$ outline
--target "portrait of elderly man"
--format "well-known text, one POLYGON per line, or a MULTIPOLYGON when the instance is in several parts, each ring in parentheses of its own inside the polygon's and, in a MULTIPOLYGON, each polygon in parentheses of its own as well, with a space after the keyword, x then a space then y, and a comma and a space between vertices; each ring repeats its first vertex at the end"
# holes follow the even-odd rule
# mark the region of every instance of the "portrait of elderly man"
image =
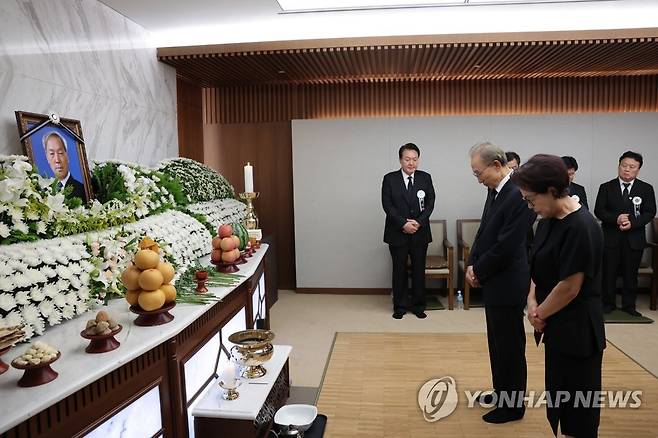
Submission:
POLYGON ((52 131, 43 137, 43 146, 46 159, 55 177, 59 182, 62 189, 70 187, 73 188, 69 196, 86 200, 84 184, 73 177, 70 171, 70 164, 67 141, 61 134, 56 131, 52 131))

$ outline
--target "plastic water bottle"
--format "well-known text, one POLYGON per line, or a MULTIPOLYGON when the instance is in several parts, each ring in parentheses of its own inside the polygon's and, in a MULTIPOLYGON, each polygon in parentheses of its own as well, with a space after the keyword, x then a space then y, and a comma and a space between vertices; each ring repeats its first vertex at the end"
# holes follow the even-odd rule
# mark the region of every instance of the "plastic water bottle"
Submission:
POLYGON ((458 290, 457 294, 456 303, 456 309, 459 310, 463 310, 464 308, 463 296, 461 290, 458 290))

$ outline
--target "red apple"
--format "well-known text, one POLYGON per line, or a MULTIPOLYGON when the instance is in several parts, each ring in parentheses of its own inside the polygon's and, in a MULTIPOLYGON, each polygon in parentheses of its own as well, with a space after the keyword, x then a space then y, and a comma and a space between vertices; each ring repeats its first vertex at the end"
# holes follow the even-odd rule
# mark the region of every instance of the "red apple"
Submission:
POLYGON ((224 237, 228 237, 232 235, 232 226, 227 224, 224 224, 219 227, 218 231, 219 237, 224 238, 224 237))
POLYGON ((222 260, 222 251, 217 249, 214 249, 211 254, 211 261, 214 263, 220 263, 222 260))
POLYGON ((236 247, 234 239, 231 237, 226 237, 221 239, 220 246, 223 252, 224 251, 231 251, 235 249, 236 247))

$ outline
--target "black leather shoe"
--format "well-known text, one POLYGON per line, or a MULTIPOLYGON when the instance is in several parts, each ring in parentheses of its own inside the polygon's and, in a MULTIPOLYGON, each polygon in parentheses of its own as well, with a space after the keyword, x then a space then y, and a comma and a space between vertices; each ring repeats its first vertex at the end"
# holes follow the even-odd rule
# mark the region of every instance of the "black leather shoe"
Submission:
POLYGON ((522 409, 494 408, 495 409, 482 416, 483 420, 488 423, 497 424, 501 424, 522 419, 526 410, 522 409))
POLYGON ((422 311, 417 311, 419 312, 414 312, 414 313, 417 318, 422 319, 426 318, 428 316, 422 311))
POLYGON ((402 319, 403 315, 404 317, 405 312, 399 311, 395 311, 392 316, 393 316, 394 319, 402 319))
POLYGON ((492 393, 483 393, 478 396, 477 400, 480 404, 487 405, 492 405, 494 402, 494 394, 492 393))
POLYGON ((634 309, 627 308, 622 310, 624 311, 624 312, 632 316, 638 317, 642 317, 642 314, 634 309))

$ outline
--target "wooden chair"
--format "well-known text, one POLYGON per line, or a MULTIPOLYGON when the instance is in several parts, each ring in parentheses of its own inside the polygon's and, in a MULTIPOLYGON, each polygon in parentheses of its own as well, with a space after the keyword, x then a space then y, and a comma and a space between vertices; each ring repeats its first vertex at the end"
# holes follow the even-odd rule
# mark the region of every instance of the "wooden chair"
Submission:
POLYGON ((445 279, 447 283, 449 308, 451 311, 454 306, 454 287, 453 283, 454 271, 454 255, 453 246, 447 237, 447 224, 446 220, 430 220, 430 227, 433 239, 428 248, 425 270, 425 279, 445 279))
POLYGON ((650 227, 647 227, 647 248, 645 249, 638 273, 638 277, 649 277, 650 281, 650 310, 657 310, 658 282, 655 273, 658 273, 658 218, 654 218, 650 227))
POLYGON ((458 275, 460 287, 462 287, 464 291, 464 309, 466 310, 470 309, 470 286, 466 281, 465 274, 471 248, 480 225, 480 219, 458 219, 456 223, 457 224, 458 264, 458 275))

